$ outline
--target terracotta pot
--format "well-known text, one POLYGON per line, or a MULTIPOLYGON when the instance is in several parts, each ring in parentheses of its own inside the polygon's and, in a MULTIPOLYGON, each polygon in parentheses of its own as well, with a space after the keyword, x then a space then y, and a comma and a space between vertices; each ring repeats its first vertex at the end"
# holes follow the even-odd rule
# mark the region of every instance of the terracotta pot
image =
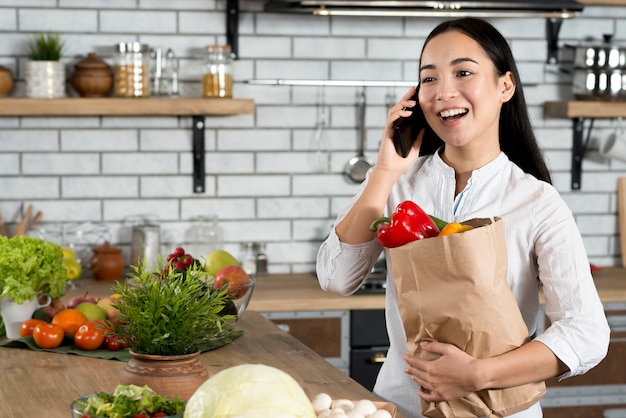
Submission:
POLYGON ((108 64, 95 54, 96 53, 90 52, 87 57, 75 65, 75 70, 71 77, 70 81, 73 88, 83 97, 107 97, 113 85, 113 74, 111 69, 108 64))
POLYGON ((96 279, 103 281, 114 281, 120 278, 126 266, 125 260, 122 255, 122 248, 111 246, 109 242, 105 241, 104 245, 92 248, 93 255, 90 260, 89 267, 96 279))
POLYGON ((157 393, 171 397, 177 396, 187 402, 200 385, 208 379, 209 373, 199 359, 200 352, 185 355, 171 356, 139 354, 129 350, 131 358, 122 371, 121 384, 126 385, 133 384, 141 386, 147 385, 157 393))
POLYGON ((0 97, 4 97, 12 88, 14 83, 12 75, 9 69, 3 66, 0 66, 0 97))

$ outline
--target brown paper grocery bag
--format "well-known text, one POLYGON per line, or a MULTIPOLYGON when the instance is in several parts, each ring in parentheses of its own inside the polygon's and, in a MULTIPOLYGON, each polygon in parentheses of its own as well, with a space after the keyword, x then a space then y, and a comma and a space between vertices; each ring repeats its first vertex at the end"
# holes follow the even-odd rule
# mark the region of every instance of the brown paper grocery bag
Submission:
MULTIPOLYGON (((510 351, 529 341, 528 331, 516 301, 506 281, 507 257, 503 221, 498 219, 494 222, 482 218, 464 222, 480 227, 461 233, 415 241, 400 247, 389 249, 394 280, 397 291, 399 308, 407 338, 407 353, 422 358, 432 358, 433 354, 421 350, 419 343, 425 340, 435 340, 453 344, 476 358, 490 357, 510 351)), ((528 408, 546 394, 544 381, 511 388, 479 391, 462 398, 448 402, 430 403, 422 400, 422 415, 432 418, 464 417, 503 417, 528 408)))

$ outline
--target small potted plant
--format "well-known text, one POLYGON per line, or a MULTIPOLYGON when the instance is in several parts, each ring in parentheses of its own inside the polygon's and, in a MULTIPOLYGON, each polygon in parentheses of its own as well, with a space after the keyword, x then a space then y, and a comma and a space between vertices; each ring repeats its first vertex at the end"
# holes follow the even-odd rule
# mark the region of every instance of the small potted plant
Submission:
POLYGON ((63 265, 63 254, 61 246, 38 238, 20 235, 11 237, 0 236, 0 305, 3 320, 8 338, 19 338, 19 329, 21 322, 30 318, 36 309, 42 306, 37 299, 41 295, 46 295, 48 305, 52 298, 58 298, 64 294, 66 283, 66 271, 63 265))
POLYGON ((208 373, 197 357, 201 352, 224 345, 241 333, 232 329, 236 319, 236 311, 225 312, 231 304, 232 294, 226 289, 216 289, 206 281, 207 274, 200 263, 191 263, 183 270, 173 267, 171 262, 163 263, 161 259, 153 272, 144 262, 138 265, 131 265, 131 270, 125 282, 118 281, 115 288, 118 295, 114 306, 119 310, 114 331, 128 345, 131 358, 124 368, 122 374, 122 384, 147 385, 158 393, 187 399, 208 378, 208 373))
POLYGON ((65 91, 66 73, 65 64, 60 61, 62 56, 65 45, 58 33, 42 33, 30 40, 28 45, 30 60, 26 62, 25 71, 25 82, 26 96, 34 98, 54 98, 65 97, 65 91))

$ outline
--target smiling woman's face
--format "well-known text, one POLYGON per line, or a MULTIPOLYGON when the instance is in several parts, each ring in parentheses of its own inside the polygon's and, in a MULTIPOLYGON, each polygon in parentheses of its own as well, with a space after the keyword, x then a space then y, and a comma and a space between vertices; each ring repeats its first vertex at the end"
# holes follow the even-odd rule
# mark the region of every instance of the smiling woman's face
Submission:
POLYGON ((457 31, 449 31, 432 38, 425 46, 421 57, 419 102, 429 124, 434 131, 446 144, 446 149, 453 147, 483 151, 499 152, 498 130, 501 105, 512 97, 514 90, 514 84, 510 71, 501 77, 496 73, 493 63, 479 44, 471 38, 457 31))

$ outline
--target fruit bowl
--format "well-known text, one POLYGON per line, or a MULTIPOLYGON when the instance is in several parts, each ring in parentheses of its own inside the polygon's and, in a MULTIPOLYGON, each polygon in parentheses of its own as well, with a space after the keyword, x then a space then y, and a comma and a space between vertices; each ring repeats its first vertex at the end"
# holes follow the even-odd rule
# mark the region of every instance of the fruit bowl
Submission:
POLYGON ((240 318, 245 312, 250 301, 255 287, 256 281, 255 277, 250 277, 250 282, 244 285, 238 286, 229 286, 228 289, 229 293, 235 294, 235 298, 232 300, 236 308, 238 318, 240 318))
MULTIPOLYGON (((78 398, 71 403, 70 407, 72 414, 72 418, 108 418, 108 415, 100 416, 102 415, 92 415, 84 413, 83 408, 86 403, 90 397, 94 397, 96 395, 90 395, 90 396, 78 398)), ((185 412, 181 412, 181 413, 174 415, 166 416, 162 418, 183 418, 185 412)))

